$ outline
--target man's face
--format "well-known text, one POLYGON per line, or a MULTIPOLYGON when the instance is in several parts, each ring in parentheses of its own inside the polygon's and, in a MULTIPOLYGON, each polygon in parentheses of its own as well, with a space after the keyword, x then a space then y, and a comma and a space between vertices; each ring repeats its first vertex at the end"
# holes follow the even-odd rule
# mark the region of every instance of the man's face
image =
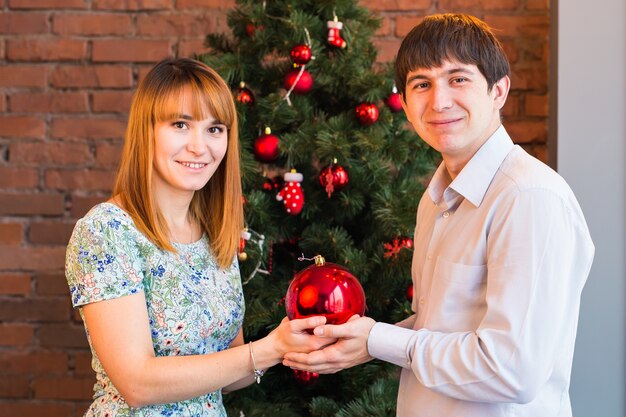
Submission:
POLYGON ((417 68, 407 74, 406 91, 403 102, 403 107, 408 119, 422 139, 436 150, 441 153, 448 169, 454 176, 458 173, 480 147, 500 125, 500 110, 505 102, 509 87, 509 79, 505 76, 494 85, 490 92, 485 78, 476 66, 452 61, 444 61, 441 67, 431 68, 417 68))

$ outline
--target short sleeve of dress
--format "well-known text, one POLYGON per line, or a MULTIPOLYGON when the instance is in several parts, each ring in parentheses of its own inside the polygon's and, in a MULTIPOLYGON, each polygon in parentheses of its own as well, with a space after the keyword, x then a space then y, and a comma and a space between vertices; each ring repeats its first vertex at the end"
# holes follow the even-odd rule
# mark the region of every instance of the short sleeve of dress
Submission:
POLYGON ((99 301, 117 298, 143 291, 142 258, 140 254, 138 238, 141 234, 127 215, 120 209, 110 204, 102 204, 94 208, 82 219, 77 222, 67 248, 65 269, 73 306, 75 307, 99 301))

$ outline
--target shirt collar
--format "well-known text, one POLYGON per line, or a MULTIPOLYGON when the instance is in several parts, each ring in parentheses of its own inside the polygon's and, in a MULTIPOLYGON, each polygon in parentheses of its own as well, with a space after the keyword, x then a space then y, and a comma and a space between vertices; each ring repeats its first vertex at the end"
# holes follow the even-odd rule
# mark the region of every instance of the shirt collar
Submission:
POLYGON ((444 162, 441 163, 431 181, 428 191, 433 202, 439 203, 442 197, 447 201, 455 198, 458 193, 471 202, 477 208, 481 203, 491 182, 500 166, 514 145, 502 124, 494 133, 479 149, 451 183, 444 162))

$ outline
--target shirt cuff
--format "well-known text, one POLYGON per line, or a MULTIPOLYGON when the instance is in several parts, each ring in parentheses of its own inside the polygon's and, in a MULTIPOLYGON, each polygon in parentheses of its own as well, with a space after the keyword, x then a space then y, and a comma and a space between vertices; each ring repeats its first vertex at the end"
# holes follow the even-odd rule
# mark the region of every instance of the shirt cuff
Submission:
POLYGON ((385 323, 376 323, 372 328, 369 334, 367 345, 369 355, 373 357, 402 367, 407 369, 411 367, 412 339, 416 338, 416 332, 411 329, 407 329, 397 326, 385 323))

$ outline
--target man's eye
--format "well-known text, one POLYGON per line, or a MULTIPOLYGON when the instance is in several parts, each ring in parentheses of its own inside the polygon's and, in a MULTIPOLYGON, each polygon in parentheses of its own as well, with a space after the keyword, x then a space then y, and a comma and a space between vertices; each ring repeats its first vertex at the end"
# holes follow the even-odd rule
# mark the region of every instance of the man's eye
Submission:
POLYGON ((452 82, 457 84, 462 83, 468 80, 464 77, 457 77, 452 80, 452 82))

